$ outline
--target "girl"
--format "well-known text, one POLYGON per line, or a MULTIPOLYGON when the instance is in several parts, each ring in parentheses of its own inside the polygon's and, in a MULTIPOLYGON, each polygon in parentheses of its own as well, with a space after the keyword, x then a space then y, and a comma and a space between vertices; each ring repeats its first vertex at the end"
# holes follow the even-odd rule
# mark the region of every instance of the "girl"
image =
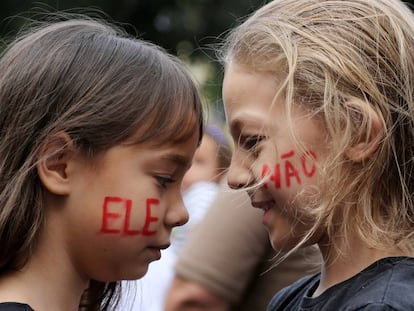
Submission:
POLYGON ((180 187, 183 176, 190 165, 193 154, 202 136, 202 110, 199 96, 195 85, 178 60, 152 44, 128 37, 120 30, 102 23, 86 19, 74 19, 43 26, 22 36, 7 49, 0 61, 0 300, 0 310, 78 310, 80 306, 86 310, 108 310, 115 296, 116 280, 140 278, 144 275, 150 262, 160 258, 160 251, 169 246, 171 229, 187 221, 188 215, 183 207, 180 187))
POLYGON ((219 191, 219 182, 228 166, 231 158, 231 152, 229 139, 219 125, 214 123, 208 123, 205 128, 204 133, 199 146, 195 152, 191 166, 184 176, 181 187, 184 205, 189 215, 189 221, 184 225, 173 229, 171 237, 171 246, 162 252, 162 259, 151 265, 146 275, 135 283, 137 290, 138 299, 133 299, 122 304, 124 309, 132 311, 164 311, 166 295, 174 276, 174 267, 178 256, 181 252, 188 239, 204 217, 219 191))
POLYGON ((414 297, 408 294, 414 292, 414 264, 413 251, 414 215, 414 16, 404 4, 397 0, 274 0, 260 9, 230 34, 224 48, 225 74, 223 89, 227 119, 235 144, 228 180, 230 187, 247 189, 253 206, 264 211, 263 221, 274 249, 290 252, 299 247, 317 243, 324 259, 321 273, 303 279, 278 293, 269 305, 270 310, 414 310, 414 297))

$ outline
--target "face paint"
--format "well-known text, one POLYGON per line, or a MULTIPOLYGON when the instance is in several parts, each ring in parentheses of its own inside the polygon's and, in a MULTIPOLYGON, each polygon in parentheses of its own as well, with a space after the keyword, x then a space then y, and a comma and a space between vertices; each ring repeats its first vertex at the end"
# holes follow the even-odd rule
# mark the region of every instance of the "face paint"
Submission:
MULTIPOLYGON (((269 177, 269 181, 273 182, 275 188, 278 189, 282 188, 283 185, 288 188, 292 186, 293 182, 299 185, 302 184, 302 178, 311 178, 315 174, 316 170, 315 162, 317 157, 313 151, 308 151, 304 153, 301 157, 301 168, 296 167, 290 159, 295 156, 295 152, 296 151, 292 150, 288 152, 281 155, 282 161, 274 166, 273 173, 270 167, 266 164, 262 165, 261 177, 265 178, 269 177)), ((265 182, 263 187, 267 188, 269 183, 265 182)))
POLYGON ((102 224, 100 232, 106 234, 118 234, 128 236, 141 234, 145 236, 150 236, 156 234, 156 231, 150 231, 150 223, 158 221, 158 217, 154 217, 151 215, 152 207, 159 204, 159 200, 156 198, 150 198, 146 199, 146 212, 145 221, 143 227, 138 229, 130 228, 130 224, 132 201, 129 199, 113 196, 106 196, 103 203, 102 224), (116 221, 122 217, 124 217, 123 221, 116 221), (114 212, 114 210, 118 210, 120 212, 114 212))

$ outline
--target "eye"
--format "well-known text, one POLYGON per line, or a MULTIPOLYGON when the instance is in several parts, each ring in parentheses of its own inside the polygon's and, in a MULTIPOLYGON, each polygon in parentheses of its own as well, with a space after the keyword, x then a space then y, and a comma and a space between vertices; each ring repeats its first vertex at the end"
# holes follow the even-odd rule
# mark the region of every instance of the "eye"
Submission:
POLYGON ((253 152, 257 152, 257 147, 260 142, 265 138, 264 136, 256 135, 254 136, 241 136, 240 139, 240 143, 245 150, 253 152))
POLYGON ((175 181, 175 180, 169 177, 163 176, 155 176, 155 178, 160 186, 163 188, 167 188, 168 185, 174 183, 175 181))

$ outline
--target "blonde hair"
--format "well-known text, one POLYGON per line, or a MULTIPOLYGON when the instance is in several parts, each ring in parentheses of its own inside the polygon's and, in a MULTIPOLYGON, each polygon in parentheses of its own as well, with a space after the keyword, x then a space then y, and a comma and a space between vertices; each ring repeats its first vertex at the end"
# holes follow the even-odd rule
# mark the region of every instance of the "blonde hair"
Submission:
POLYGON ((326 231, 333 246, 338 250, 337 238, 341 237, 347 242, 348 232, 354 232, 370 247, 385 249, 396 246, 405 251, 413 252, 414 216, 414 53, 414 17, 409 8, 397 0, 275 0, 262 7, 229 34, 220 55, 224 63, 234 62, 256 71, 269 72, 285 77, 282 85, 287 111, 291 111, 293 104, 302 106, 314 117, 322 121, 330 138, 329 147, 333 152, 321 171, 324 178, 320 185, 318 198, 311 201, 306 210, 315 221, 315 225, 304 239, 301 244, 321 227, 326 231), (346 148, 370 136, 370 119, 361 111, 353 109, 347 104, 353 98, 366 102, 380 118, 384 132, 380 145, 372 157, 362 162, 352 162, 345 155, 346 148))

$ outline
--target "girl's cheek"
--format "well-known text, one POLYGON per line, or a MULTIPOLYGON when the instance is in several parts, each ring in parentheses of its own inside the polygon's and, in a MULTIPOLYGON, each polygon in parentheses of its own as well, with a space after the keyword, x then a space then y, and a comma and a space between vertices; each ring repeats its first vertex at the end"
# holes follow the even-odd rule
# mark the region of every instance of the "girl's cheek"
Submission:
POLYGON ((134 203, 132 199, 115 196, 107 196, 103 198, 101 224, 99 231, 100 234, 108 235, 133 236, 138 235, 147 236, 151 236, 157 233, 158 224, 160 220, 158 216, 159 214, 159 206, 160 202, 158 198, 147 198, 142 205, 134 203))
POLYGON ((295 150, 289 150, 289 151, 282 153, 279 160, 275 164, 262 163, 260 169, 260 177, 264 182, 264 188, 271 188, 276 190, 280 190, 300 187, 301 185, 310 183, 316 172, 316 162, 317 158, 315 152, 311 150, 304 152, 299 152, 295 150))

